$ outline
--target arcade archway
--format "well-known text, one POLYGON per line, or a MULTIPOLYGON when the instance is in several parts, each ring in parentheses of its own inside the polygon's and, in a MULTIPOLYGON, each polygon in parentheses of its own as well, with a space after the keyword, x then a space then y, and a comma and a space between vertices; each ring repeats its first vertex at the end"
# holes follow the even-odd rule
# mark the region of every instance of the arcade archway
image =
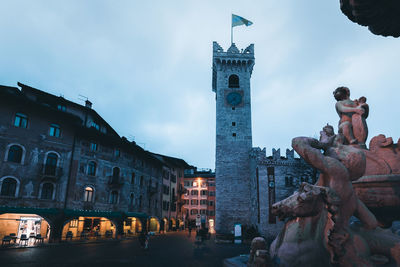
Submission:
POLYGON ((2 241, 7 236, 6 240, 10 240, 9 245, 15 244, 19 244, 24 245, 31 246, 45 242, 48 242, 50 235, 50 231, 51 229, 50 224, 47 220, 37 214, 11 213, 0 214, 0 237, 2 241))
POLYGON ((141 232, 142 232, 142 223, 140 219, 135 217, 129 217, 124 220, 123 227, 124 234, 128 236, 135 235, 141 232))
POLYGON ((104 217, 83 217, 82 216, 69 220, 64 226, 62 232, 62 240, 77 240, 99 238, 115 238, 116 234, 116 225, 110 220, 104 217))
POLYGON ((169 230, 172 231, 176 231, 177 227, 177 226, 175 218, 170 218, 169 225, 169 230))
POLYGON ((149 231, 152 232, 159 232, 160 230, 160 224, 157 218, 153 217, 152 216, 149 220, 149 231))

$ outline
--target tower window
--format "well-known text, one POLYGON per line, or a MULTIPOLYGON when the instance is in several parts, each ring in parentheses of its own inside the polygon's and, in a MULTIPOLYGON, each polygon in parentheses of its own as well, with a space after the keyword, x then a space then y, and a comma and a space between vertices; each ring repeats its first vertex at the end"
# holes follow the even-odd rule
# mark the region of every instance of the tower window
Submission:
POLYGON ((232 136, 235 137, 236 137, 236 133, 233 133, 232 136))
POLYGON ((232 126, 236 126, 236 122, 232 122, 232 126))
POLYGON ((235 110, 235 107, 232 107, 232 110, 235 110))
POLYGON ((229 78, 229 88, 239 88, 239 77, 237 75, 233 74, 234 75, 230 75, 229 78))

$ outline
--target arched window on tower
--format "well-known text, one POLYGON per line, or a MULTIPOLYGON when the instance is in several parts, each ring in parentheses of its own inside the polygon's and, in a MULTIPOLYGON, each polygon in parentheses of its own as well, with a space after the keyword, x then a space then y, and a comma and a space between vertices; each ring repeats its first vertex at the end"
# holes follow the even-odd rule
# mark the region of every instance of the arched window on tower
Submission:
POLYGON ((237 75, 233 74, 229 76, 229 88, 239 88, 239 77, 237 75))

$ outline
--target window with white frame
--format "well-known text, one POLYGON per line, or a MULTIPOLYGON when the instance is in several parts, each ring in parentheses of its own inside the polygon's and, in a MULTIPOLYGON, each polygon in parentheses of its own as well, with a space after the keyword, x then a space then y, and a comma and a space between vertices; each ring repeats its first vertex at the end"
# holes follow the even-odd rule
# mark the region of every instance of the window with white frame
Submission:
POLYGON ((97 151, 98 147, 97 143, 92 141, 92 143, 91 141, 89 147, 90 151, 94 151, 93 152, 97 151))
POLYGON ((11 162, 20 163, 21 163, 22 159, 23 151, 22 147, 18 145, 13 145, 9 148, 8 152, 7 161, 11 162))
POLYGON ((94 189, 92 187, 88 186, 86 187, 85 188, 84 197, 84 201, 87 202, 91 202, 93 201, 93 197, 94 189))
POLYGON ((88 165, 88 175, 93 176, 97 175, 96 174, 96 170, 97 166, 96 162, 92 161, 90 161, 88 165))
POLYGON ((45 175, 49 175, 54 176, 56 175, 56 171, 58 160, 58 156, 56 153, 50 152, 52 153, 48 153, 47 156, 45 164, 45 175))
POLYGON ((14 121, 14 126, 17 127, 23 128, 27 128, 28 121, 28 117, 24 114, 20 113, 16 113, 14 121))
POLYGON ((3 196, 14 197, 16 194, 17 184, 18 184, 16 179, 9 177, 2 180, 1 187, 0 195, 3 196))
POLYGON ((45 200, 49 200, 53 199, 53 197, 54 185, 51 183, 44 183, 43 182, 42 187, 40 198, 45 200))
POLYGON ((50 127, 49 131, 49 135, 55 137, 60 137, 60 126, 57 124, 51 124, 50 127))
POLYGON ((118 191, 111 191, 110 198, 110 204, 117 204, 118 202, 118 191))

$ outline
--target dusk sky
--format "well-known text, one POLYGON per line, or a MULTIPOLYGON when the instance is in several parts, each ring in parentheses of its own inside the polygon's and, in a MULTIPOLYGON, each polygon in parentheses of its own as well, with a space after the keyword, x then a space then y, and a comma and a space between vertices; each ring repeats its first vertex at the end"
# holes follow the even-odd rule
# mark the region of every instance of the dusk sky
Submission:
POLYGON ((393 137, 396 143, 400 135, 400 125, 396 122, 398 117, 400 44, 399 39, 372 35, 366 28, 349 21, 340 11, 339 0, 242 1, 68 1, 8 1, 0 2, 0 85, 16 86, 20 82, 84 105, 79 95, 85 96, 93 103, 93 107, 117 132, 150 151, 184 159, 190 164, 203 168, 215 168, 215 95, 211 90, 212 64, 212 42, 216 41, 226 50, 230 45, 231 14, 237 14, 253 22, 249 27, 234 27, 234 41, 239 49, 255 44, 255 64, 251 81, 253 146, 267 149, 268 156, 273 148, 281 148, 282 154, 290 147, 291 139, 297 136, 317 137, 321 128, 328 123, 337 128, 338 117, 335 111, 332 91, 343 84, 351 89, 351 98, 365 96, 370 107, 368 144, 370 138, 380 133, 393 137))

